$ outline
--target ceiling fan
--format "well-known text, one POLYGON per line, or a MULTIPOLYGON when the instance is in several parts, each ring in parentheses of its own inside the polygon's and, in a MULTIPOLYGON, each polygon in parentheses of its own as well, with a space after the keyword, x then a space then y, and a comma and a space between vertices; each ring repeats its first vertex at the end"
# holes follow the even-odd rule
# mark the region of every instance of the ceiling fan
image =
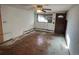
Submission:
POLYGON ((40 5, 42 4, 31 4, 29 5, 22 5, 28 7, 29 9, 33 9, 38 13, 44 13, 51 12, 53 10, 49 8, 46 8, 50 5, 44 4, 40 5))
POLYGON ((51 11, 51 9, 45 8, 44 9, 43 5, 36 5, 36 8, 35 8, 38 14, 39 13, 44 12, 51 11))

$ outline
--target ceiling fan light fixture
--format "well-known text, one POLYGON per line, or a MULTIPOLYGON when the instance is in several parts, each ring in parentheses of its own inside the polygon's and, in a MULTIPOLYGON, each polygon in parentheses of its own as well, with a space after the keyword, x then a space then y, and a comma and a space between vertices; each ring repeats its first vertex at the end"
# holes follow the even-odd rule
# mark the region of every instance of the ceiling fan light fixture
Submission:
POLYGON ((37 12, 38 13, 42 13, 43 11, 38 9, 37 12))
POLYGON ((37 5, 36 12, 39 13, 44 12, 42 11, 43 9, 42 5, 37 5))

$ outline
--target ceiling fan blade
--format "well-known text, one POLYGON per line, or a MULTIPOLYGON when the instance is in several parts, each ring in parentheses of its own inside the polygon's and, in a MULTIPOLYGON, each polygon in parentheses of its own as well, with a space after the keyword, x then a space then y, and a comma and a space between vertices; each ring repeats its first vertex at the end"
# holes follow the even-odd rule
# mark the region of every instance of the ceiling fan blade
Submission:
POLYGON ((42 9, 45 10, 52 10, 50 9, 42 9))
POLYGON ((41 11, 45 12, 47 11, 43 10, 41 11))

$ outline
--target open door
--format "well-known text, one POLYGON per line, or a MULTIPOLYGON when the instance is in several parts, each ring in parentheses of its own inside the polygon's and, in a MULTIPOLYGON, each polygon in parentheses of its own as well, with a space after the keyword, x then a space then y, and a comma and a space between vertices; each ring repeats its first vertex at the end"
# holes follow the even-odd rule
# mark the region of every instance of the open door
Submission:
POLYGON ((1 14, 1 10, 0 13, 0 43, 3 42, 3 34, 2 23, 1 14))
POLYGON ((66 17, 66 13, 57 13, 56 16, 56 20, 55 29, 55 33, 58 34, 65 34, 66 30, 66 22, 67 24, 66 17))

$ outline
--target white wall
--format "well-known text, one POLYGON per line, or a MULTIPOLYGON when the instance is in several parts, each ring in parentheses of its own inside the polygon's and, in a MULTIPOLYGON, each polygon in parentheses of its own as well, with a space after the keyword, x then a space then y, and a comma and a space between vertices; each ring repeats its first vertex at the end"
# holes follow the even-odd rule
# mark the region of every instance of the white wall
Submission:
POLYGON ((37 19, 37 17, 34 18, 36 18, 35 21, 34 27, 37 28, 44 29, 53 30, 53 32, 55 28, 55 24, 53 24, 53 21, 54 23, 56 19, 55 18, 56 14, 54 12, 53 14, 52 18, 53 16, 52 23, 38 22, 37 19))
POLYGON ((70 53, 71 54, 79 54, 79 5, 75 5, 77 6, 72 7, 69 11, 67 15, 67 21, 68 21, 67 25, 67 29, 66 34, 67 44, 69 45, 70 53))
POLYGON ((31 29, 34 27, 34 15, 33 10, 27 10, 16 7, 18 8, 16 8, 14 4, 14 7, 7 5, 1 5, 1 13, 3 24, 4 40, 5 41, 11 39, 9 38, 14 38, 23 34, 24 31, 31 29))

